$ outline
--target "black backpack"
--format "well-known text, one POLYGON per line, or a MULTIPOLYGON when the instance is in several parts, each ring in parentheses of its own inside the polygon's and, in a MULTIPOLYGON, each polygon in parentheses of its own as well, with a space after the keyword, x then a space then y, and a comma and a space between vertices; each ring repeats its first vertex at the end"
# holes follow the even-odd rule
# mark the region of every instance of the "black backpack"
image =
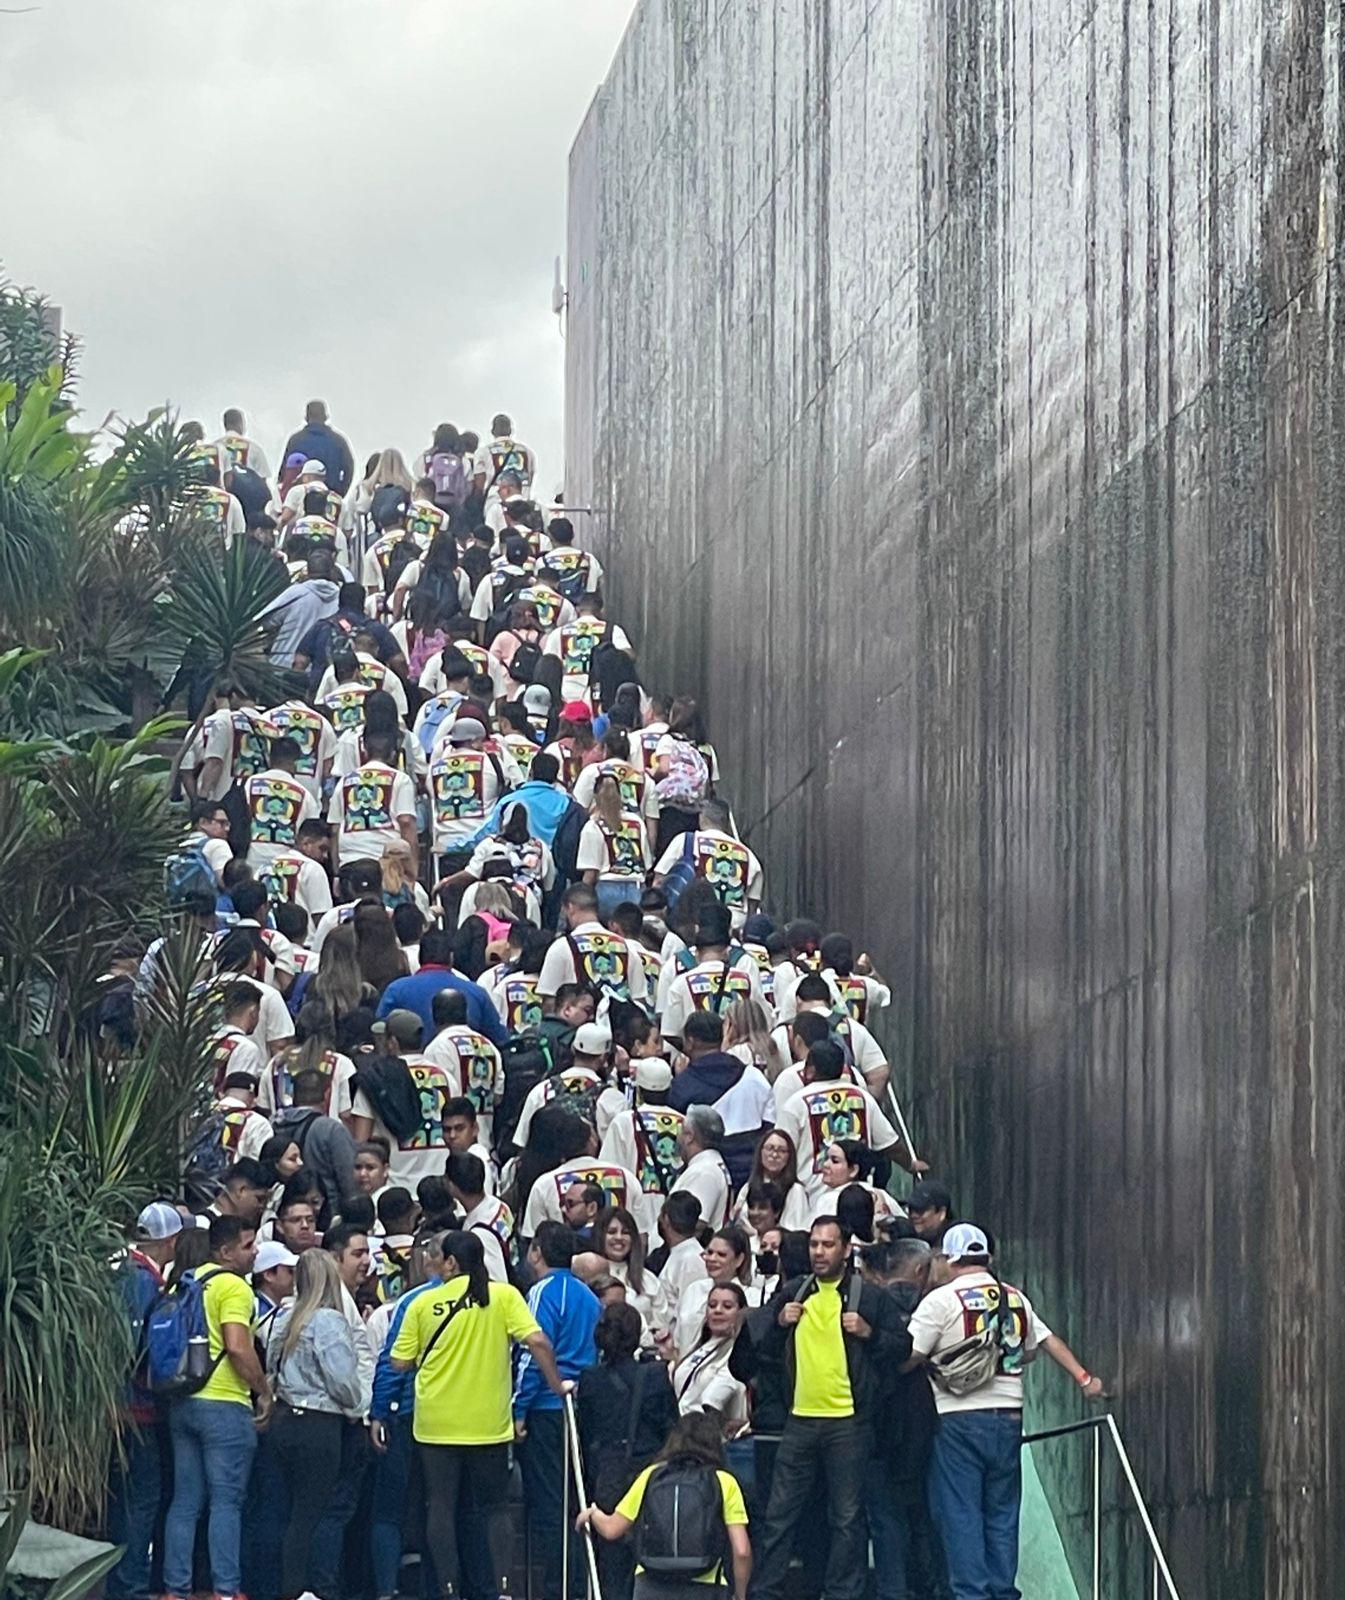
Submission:
POLYGON ((427 596, 433 603, 436 614, 442 622, 462 613, 457 571, 449 572, 439 567, 432 567, 422 564, 420 576, 414 588, 412 597, 427 596))
POLYGON ((498 585, 492 584, 492 610, 487 626, 487 643, 491 642, 498 634, 507 629, 517 593, 531 581, 527 574, 510 573, 503 575, 504 582, 498 585))
POLYGON ((531 1089, 556 1072, 556 1063, 550 1040, 537 1032, 529 1031, 512 1035, 499 1048, 504 1071, 504 1094, 495 1111, 492 1127, 496 1151, 512 1150, 512 1140, 527 1096, 531 1089))
POLYGON ((248 527, 256 527, 265 513, 270 497, 270 492, 265 480, 256 472, 244 466, 236 466, 231 470, 229 488, 240 503, 248 527))
POLYGON ((369 517, 375 528, 381 529, 399 510, 404 511, 409 507, 409 497, 406 491, 395 484, 383 484, 375 490, 370 502, 369 517))
POLYGON ((409 534, 398 541, 390 554, 384 576, 384 593, 391 595, 402 572, 411 562, 419 559, 422 551, 409 534))
POLYGON ((519 643, 507 670, 510 677, 516 682, 531 685, 538 665, 542 659, 542 652, 534 642, 524 640, 519 643))
POLYGON ((723 1560, 727 1544, 722 1492, 715 1468, 702 1462, 675 1458, 655 1467, 648 1480, 634 1527, 636 1560, 648 1574, 675 1579, 694 1579, 712 1572, 723 1560))
POLYGON ((634 663, 628 654, 604 640, 593 651, 589 666, 590 683, 596 704, 605 708, 612 704, 620 687, 627 683, 639 684, 639 678, 634 663))

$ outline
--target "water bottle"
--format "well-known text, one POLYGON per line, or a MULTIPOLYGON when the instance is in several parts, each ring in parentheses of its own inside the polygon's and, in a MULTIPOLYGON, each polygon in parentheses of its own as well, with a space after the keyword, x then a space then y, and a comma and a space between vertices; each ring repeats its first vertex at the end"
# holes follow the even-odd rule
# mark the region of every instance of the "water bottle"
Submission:
POLYGON ((204 1380, 209 1374, 209 1343, 206 1334, 189 1336, 187 1351, 187 1376, 193 1380, 204 1380))

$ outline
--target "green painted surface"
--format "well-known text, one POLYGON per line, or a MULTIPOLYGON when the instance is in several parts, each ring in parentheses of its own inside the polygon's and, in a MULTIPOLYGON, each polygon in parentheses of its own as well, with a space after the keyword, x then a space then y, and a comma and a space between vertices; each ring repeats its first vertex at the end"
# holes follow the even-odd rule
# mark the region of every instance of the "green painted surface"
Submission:
POLYGON ((1073 1580, 1056 1523, 1035 1468, 1031 1448, 1023 1450, 1022 1471, 1023 1483, 1018 1584, 1025 1600, 1080 1600, 1080 1593, 1073 1580))

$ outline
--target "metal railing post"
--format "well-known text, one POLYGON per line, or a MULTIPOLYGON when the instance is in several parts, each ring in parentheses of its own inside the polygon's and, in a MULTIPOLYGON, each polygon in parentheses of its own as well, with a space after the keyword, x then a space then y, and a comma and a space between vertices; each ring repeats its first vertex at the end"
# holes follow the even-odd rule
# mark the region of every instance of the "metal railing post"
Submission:
POLYGON ((564 1436, 568 1431, 568 1420, 563 1417, 563 1482, 561 1538, 562 1542, 562 1600, 570 1600, 569 1561, 572 1526, 570 1512, 570 1493, 571 1459, 567 1440, 564 1436))
MULTIPOLYGON (((572 1394, 567 1392, 564 1397, 565 1423, 569 1455, 580 1501, 587 1506, 587 1498, 584 1487, 582 1455, 572 1394)), ((593 1534, 591 1528, 585 1527, 584 1534, 588 1589, 592 1600, 601 1600, 601 1590, 593 1534)))
POLYGON ((1108 1411, 1103 1420, 1108 1429, 1128 1484, 1129 1489, 1149 1541, 1157 1570, 1161 1572, 1170 1600, 1180 1600, 1153 1524, 1114 1417, 1108 1411))
POLYGON ((1096 1427, 1093 1431, 1092 1445, 1092 1600, 1100 1600, 1101 1588, 1101 1432, 1096 1427))
POLYGON ((886 1086, 886 1092, 897 1126, 898 1131, 906 1147, 912 1164, 917 1160, 917 1152, 903 1111, 889 1076, 886 1086))

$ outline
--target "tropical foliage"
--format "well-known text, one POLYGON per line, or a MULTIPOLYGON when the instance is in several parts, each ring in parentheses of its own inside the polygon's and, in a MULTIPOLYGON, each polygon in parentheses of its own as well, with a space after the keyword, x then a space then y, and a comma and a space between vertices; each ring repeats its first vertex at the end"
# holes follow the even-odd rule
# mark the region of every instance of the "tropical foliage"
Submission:
POLYGON ((241 540, 227 554, 193 503, 192 439, 168 410, 124 428, 103 460, 77 428, 67 378, 34 328, 42 301, 0 288, 0 1350, 0 1488, 21 1489, 43 1519, 81 1530, 96 1525, 132 1352, 114 1267, 136 1209, 176 1185, 182 1115, 197 1085, 212 1020, 195 992, 199 935, 168 920, 162 900, 162 861, 183 827, 170 799, 170 752, 215 680, 227 673, 260 694, 281 688, 267 659, 259 614, 285 583, 281 566, 241 540), (108 995, 129 985, 137 960, 127 941, 166 934, 155 994, 141 997, 132 1038, 99 1025, 108 995))

